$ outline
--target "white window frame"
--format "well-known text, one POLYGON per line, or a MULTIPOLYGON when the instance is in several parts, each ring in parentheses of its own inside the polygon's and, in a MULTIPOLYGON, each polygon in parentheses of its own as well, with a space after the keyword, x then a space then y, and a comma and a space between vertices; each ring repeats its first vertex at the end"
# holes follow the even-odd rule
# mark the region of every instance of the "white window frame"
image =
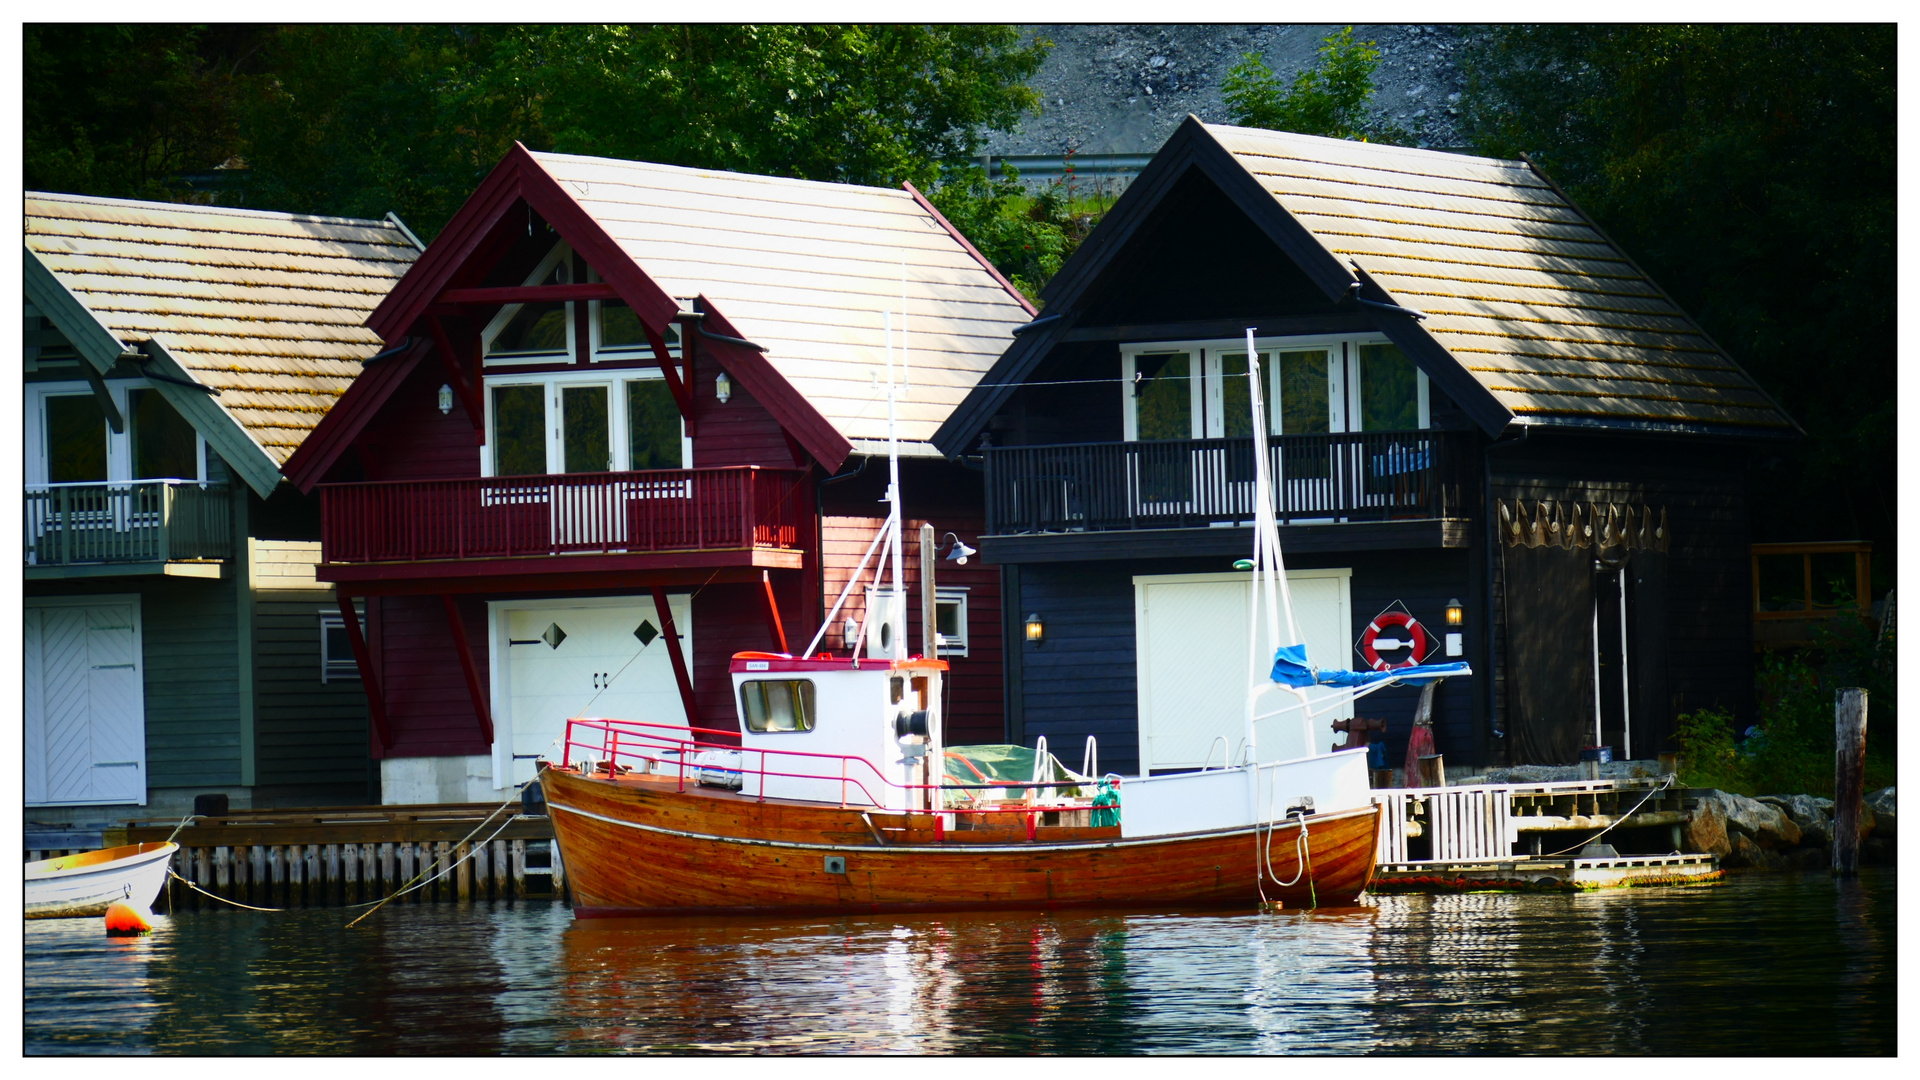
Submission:
MULTIPOLYGON (((589 301, 590 360, 595 363, 625 360, 655 360, 653 351, 649 343, 635 345, 603 346, 600 339, 602 331, 600 316, 602 301, 589 301)), ((668 355, 675 359, 681 358, 681 345, 678 337, 679 329, 669 326, 674 337, 666 342, 668 355)), ((591 283, 599 283, 604 279, 591 267, 587 267, 587 280, 591 283)))
MULTIPOLYGON (((519 303, 503 305, 481 332, 481 348, 483 367, 500 367, 571 362, 576 353, 574 308, 572 302, 567 302, 565 310, 566 345, 563 351, 535 353, 514 353, 495 356, 491 344, 503 328, 520 312, 524 305, 519 303)), ((532 285, 541 281, 558 265, 566 265, 571 279, 571 247, 564 241, 559 241, 523 281, 522 285, 532 285)))
MULTIPOLYGON (((1224 428, 1220 402, 1219 355, 1246 351, 1245 338, 1125 343, 1120 346, 1123 395, 1123 440, 1138 441, 1137 407, 1131 390, 1139 356, 1186 351, 1192 358, 1190 369, 1191 438, 1219 437, 1224 428)), ((1256 352, 1271 353, 1327 349, 1331 366, 1338 366, 1342 378, 1333 380, 1329 371, 1329 427, 1332 432, 1358 431, 1361 418, 1359 345, 1393 344, 1385 335, 1371 333, 1298 337, 1255 337, 1256 352)), ((1430 427, 1430 389, 1428 376, 1416 366, 1417 419, 1422 430, 1430 427)), ((1279 432, 1281 401, 1276 393, 1270 397, 1269 432, 1279 432)))
MULTIPOLYGON (((55 381, 26 383, 25 438, 24 470, 27 488, 43 490, 48 487, 50 449, 46 442, 44 403, 49 397, 94 396, 87 381, 55 381)), ((125 421, 125 430, 117 433, 107 428, 107 458, 108 474, 106 480, 83 483, 132 484, 133 456, 130 402, 130 391, 156 389, 147 379, 110 381, 106 385, 116 407, 125 421)), ((196 429, 196 477, 159 478, 206 485, 207 481, 207 441, 196 429)))
POLYGON ((937 631, 938 618, 936 614, 936 644, 938 657, 965 657, 969 655, 969 587, 950 587, 936 586, 935 606, 957 604, 959 633, 953 638, 937 631))
MULTIPOLYGON (((562 416, 561 392, 566 387, 600 385, 608 387, 609 407, 610 472, 628 471, 630 448, 624 383, 631 381, 657 381, 665 378, 658 369, 585 369, 539 373, 487 375, 483 381, 484 403, 488 441, 480 447, 480 465, 482 477, 495 477, 492 438, 496 428, 492 390, 500 386, 543 386, 544 427, 547 470, 542 475, 558 475, 555 465, 564 465, 564 444, 561 429, 562 416)), ((685 419, 681 418, 682 469, 691 469, 693 457, 692 439, 687 435, 685 419)))
MULTIPOLYGON (((350 645, 345 658, 334 657, 331 653, 328 634, 331 629, 345 629, 345 620, 337 609, 320 609, 320 683, 326 684, 335 679, 362 679, 350 645)), ((355 611, 363 639, 365 634, 365 613, 355 611)))

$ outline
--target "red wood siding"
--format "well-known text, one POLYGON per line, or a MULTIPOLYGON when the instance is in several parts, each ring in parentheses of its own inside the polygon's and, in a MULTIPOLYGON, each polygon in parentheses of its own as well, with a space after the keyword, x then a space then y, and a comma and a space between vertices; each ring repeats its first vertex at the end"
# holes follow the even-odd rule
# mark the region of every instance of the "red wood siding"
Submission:
MULTIPOLYGON (((368 618, 375 623, 375 661, 394 739, 382 757, 403 757, 485 754, 491 750, 481 731, 438 595, 381 597, 373 605, 368 618)), ((482 686, 489 684, 485 601, 462 597, 457 600, 482 686)))
POLYGON ((770 413, 734 380, 728 403, 721 404, 716 397, 716 379, 722 368, 708 355, 696 354, 694 370, 694 414, 696 421, 693 450, 695 468, 743 465, 791 468, 796 466, 780 426, 770 413))
POLYGON ((439 387, 449 381, 436 358, 429 357, 401 384, 355 442, 366 481, 479 477, 480 456, 474 429, 456 393, 454 408, 443 417, 437 405, 439 387))

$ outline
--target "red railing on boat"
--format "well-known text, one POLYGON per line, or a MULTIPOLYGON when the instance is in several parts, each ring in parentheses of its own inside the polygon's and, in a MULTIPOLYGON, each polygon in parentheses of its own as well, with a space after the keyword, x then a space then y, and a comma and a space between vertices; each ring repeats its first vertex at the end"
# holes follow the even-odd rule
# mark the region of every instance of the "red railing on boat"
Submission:
POLYGON ((337 484, 321 485, 323 560, 329 563, 405 562, 587 553, 628 553, 796 548, 804 498, 804 471, 739 467, 337 484))
MULTIPOLYGON (((762 778, 756 787, 759 801, 765 801, 766 777, 838 782, 842 787, 840 806, 886 806, 867 786, 868 779, 887 789, 935 793, 1091 787, 1088 781, 1005 781, 977 784, 902 784, 891 780, 862 756, 742 747, 738 732, 689 726, 602 718, 580 718, 567 721, 561 765, 612 776, 624 769, 640 769, 660 775, 669 770, 677 777, 678 790, 685 792, 690 772, 698 785, 700 772, 739 773, 743 782, 748 775, 762 778), (738 763, 701 762, 694 757, 702 751, 730 751, 740 754, 738 763), (814 763, 832 763, 828 772, 792 772, 784 770, 814 763), (769 758, 778 759, 778 767, 768 768, 769 758), (849 801, 855 792, 865 801, 849 801), (622 765, 623 758, 636 764, 622 765)), ((1038 804, 1017 806, 938 806, 913 812, 943 814, 1007 813, 1025 814, 1068 807, 1038 804)))

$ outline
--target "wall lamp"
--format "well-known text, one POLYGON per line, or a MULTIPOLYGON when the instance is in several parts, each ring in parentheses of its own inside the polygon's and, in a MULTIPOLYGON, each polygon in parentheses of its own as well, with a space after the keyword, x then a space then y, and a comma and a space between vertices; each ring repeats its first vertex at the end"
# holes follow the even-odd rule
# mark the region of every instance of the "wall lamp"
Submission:
POLYGON ((1448 629, 1444 636, 1445 655, 1449 657, 1460 657, 1464 654, 1463 633, 1458 629, 1463 625, 1464 610, 1460 601, 1456 598, 1449 600, 1445 610, 1445 621, 1448 629))
POLYGON ((1025 620, 1025 631, 1027 640, 1037 645, 1042 644, 1044 640, 1044 624, 1040 616, 1036 613, 1030 613, 1025 620))
POLYGON ((448 384, 443 384, 438 390, 438 408, 443 416, 450 414, 454 403, 452 387, 448 384))
POLYGON ((1449 600, 1445 609, 1445 621, 1448 626, 1460 626, 1463 622, 1463 604, 1456 598, 1449 600))
POLYGON ((966 565, 970 557, 977 553, 977 549, 965 544, 956 534, 950 531, 945 536, 952 539, 953 544, 945 557, 961 565, 966 565))
POLYGON ((731 399, 731 381, 726 372, 722 371, 716 377, 715 384, 716 398, 719 403, 724 405, 731 399))

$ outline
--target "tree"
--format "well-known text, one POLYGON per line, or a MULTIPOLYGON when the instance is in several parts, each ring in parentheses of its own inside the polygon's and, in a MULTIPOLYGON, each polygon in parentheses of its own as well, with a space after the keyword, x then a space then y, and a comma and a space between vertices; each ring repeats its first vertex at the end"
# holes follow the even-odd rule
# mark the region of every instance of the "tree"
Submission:
POLYGON ((1859 537, 1876 540, 1876 579, 1892 579, 1896 517, 1895 308, 1895 33, 1890 25, 1558 26, 1488 29, 1468 51, 1464 119, 1478 152, 1509 159, 1525 151, 1615 237, 1804 427, 1809 437, 1762 460, 1756 473, 1753 514, 1756 539, 1801 540, 1859 537))
POLYGON ((706 26, 283 27, 276 32, 267 66, 273 78, 241 112, 257 205, 364 214, 396 209, 428 237, 437 231, 479 179, 516 140, 536 149, 848 183, 932 186, 976 155, 986 128, 1008 128, 1038 100, 1023 84, 1044 57, 1045 43, 1021 44, 1017 30, 1001 26, 706 26))
POLYGON ((1354 42, 1351 25, 1324 39, 1318 51, 1319 63, 1298 73, 1288 86, 1254 53, 1247 53, 1222 82, 1222 95, 1235 125, 1354 140, 1385 137, 1397 142, 1399 133, 1367 118, 1365 107, 1373 92, 1372 77, 1381 56, 1372 42, 1354 42))

